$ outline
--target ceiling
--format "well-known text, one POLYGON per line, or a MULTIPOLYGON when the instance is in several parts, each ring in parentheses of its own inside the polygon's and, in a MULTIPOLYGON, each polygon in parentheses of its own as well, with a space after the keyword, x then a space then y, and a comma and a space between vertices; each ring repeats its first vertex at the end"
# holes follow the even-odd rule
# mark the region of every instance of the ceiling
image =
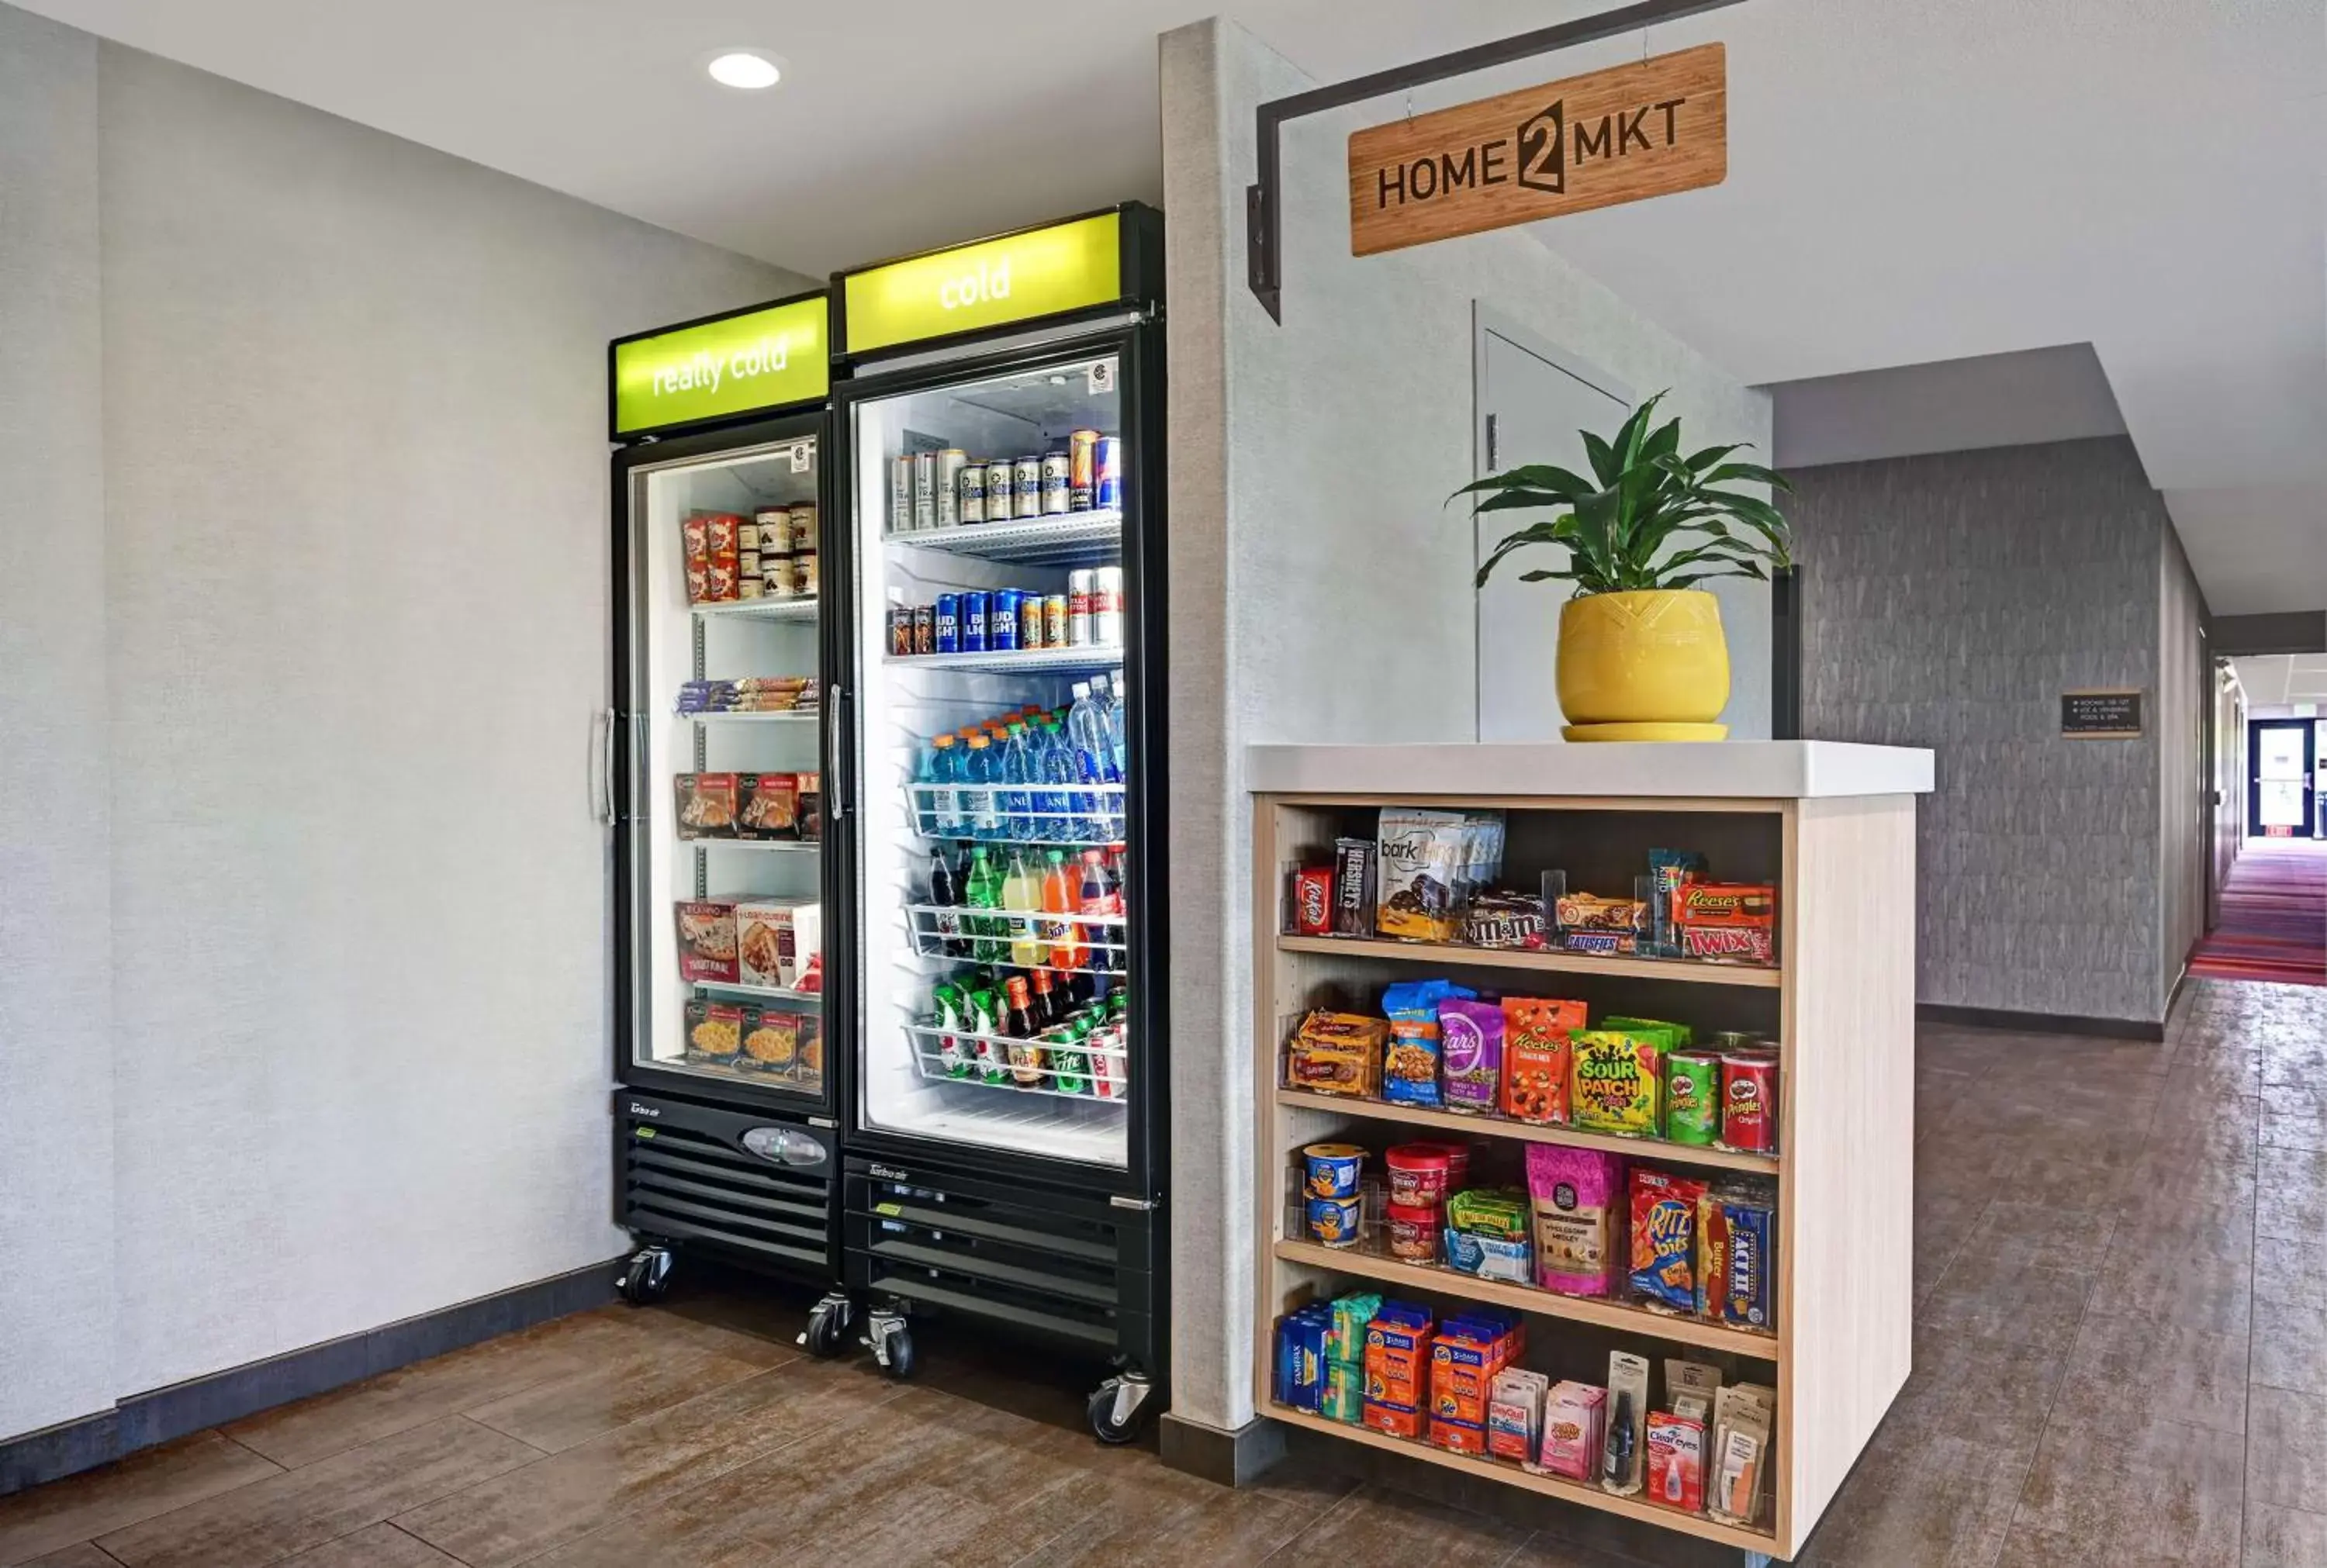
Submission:
POLYGON ((2327 653, 2239 657, 2231 660, 2250 707, 2274 707, 2309 703, 2327 709, 2327 653))
MULTIPOLYGON (((2153 482, 2165 493, 2217 613, 2319 609, 2327 592, 2327 0, 1756 0, 1655 32, 1656 51, 1720 38, 1729 43, 1731 173, 1724 186, 1540 225, 1541 238, 1746 382, 1780 382, 2089 343, 2153 482)), ((811 273, 1160 191, 1155 33, 1222 8, 1320 79, 1337 79, 1606 7, 1491 0, 1113 0, 1102 6, 1030 0, 838 5, 783 0, 696 0, 682 9, 596 0, 16 0, 29 8, 693 235, 811 273), (790 62, 785 85, 759 96, 715 88, 700 70, 706 51, 740 43, 773 49, 790 62)), ((1418 110, 1638 55, 1637 36, 1415 92, 1418 110)), ((1299 310, 1298 268, 1287 278, 1287 310, 1299 310)))

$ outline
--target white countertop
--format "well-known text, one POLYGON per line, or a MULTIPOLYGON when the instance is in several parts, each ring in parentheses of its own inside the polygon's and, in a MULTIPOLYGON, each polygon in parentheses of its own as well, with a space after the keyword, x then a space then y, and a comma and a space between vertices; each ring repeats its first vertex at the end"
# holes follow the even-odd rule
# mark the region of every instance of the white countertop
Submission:
POLYGON ((1452 795, 1799 798, 1928 793, 1933 789, 1934 754, 1930 750, 1815 741, 1771 742, 1332 745, 1257 745, 1248 749, 1246 788, 1254 792, 1452 795))

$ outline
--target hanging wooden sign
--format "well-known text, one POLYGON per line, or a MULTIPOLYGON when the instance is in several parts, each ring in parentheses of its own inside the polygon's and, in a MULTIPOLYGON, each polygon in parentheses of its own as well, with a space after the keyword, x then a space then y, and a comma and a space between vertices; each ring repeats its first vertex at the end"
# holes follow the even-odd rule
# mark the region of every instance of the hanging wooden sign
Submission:
POLYGON ((1711 43, 1356 132, 1349 139, 1352 254, 1361 256, 1718 184, 1725 178, 1725 47, 1711 43))

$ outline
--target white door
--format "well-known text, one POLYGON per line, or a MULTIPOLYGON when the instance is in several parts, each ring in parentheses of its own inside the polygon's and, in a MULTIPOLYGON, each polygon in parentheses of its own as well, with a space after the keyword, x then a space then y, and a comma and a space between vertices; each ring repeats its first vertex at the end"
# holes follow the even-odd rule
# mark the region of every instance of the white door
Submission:
MULTIPOLYGON (((1595 369, 1535 344, 1481 310, 1475 339, 1480 424, 1477 446, 1479 477, 1530 462, 1551 463, 1591 476, 1579 430, 1611 435, 1624 419, 1631 404, 1631 391, 1595 369)), ((1477 597, 1477 724, 1480 742, 1558 741, 1564 720, 1555 691, 1558 614, 1570 585, 1561 582, 1521 583, 1521 572, 1564 566, 1567 552, 1557 546, 1537 545, 1509 555, 1477 597)), ((1544 518, 1548 514, 1519 511, 1487 513, 1476 518, 1475 560, 1482 564, 1504 535, 1544 518)))

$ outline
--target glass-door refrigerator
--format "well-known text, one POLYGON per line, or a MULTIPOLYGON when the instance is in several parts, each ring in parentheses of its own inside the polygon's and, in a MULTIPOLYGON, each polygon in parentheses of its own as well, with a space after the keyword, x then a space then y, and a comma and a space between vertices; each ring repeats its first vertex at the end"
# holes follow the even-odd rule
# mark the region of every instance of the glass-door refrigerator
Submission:
POLYGON ((849 1284, 871 1303, 870 1344, 892 1374, 911 1371, 911 1312, 933 1307, 1011 1328, 1115 1366, 1092 1397, 1092 1425, 1103 1438, 1127 1440, 1148 1416, 1164 1368, 1165 1034, 1161 980, 1165 639, 1160 216, 1137 204, 840 276, 839 507, 849 541, 850 630, 844 662, 855 888, 850 916, 836 922, 835 1002, 855 1049, 846 1104, 845 1265, 849 1284))
MULTIPOLYGON (((615 1210, 639 1242, 621 1284, 636 1302, 659 1295, 678 1256, 689 1251, 837 1286, 839 1060, 827 1019, 827 914, 842 882, 833 854, 829 667, 848 625, 829 586, 846 540, 834 538, 827 296, 818 293, 618 341, 612 347, 614 626, 608 793, 615 835, 615 1210)), ((817 1349, 836 1350, 839 1325, 827 1325, 817 1349)))

